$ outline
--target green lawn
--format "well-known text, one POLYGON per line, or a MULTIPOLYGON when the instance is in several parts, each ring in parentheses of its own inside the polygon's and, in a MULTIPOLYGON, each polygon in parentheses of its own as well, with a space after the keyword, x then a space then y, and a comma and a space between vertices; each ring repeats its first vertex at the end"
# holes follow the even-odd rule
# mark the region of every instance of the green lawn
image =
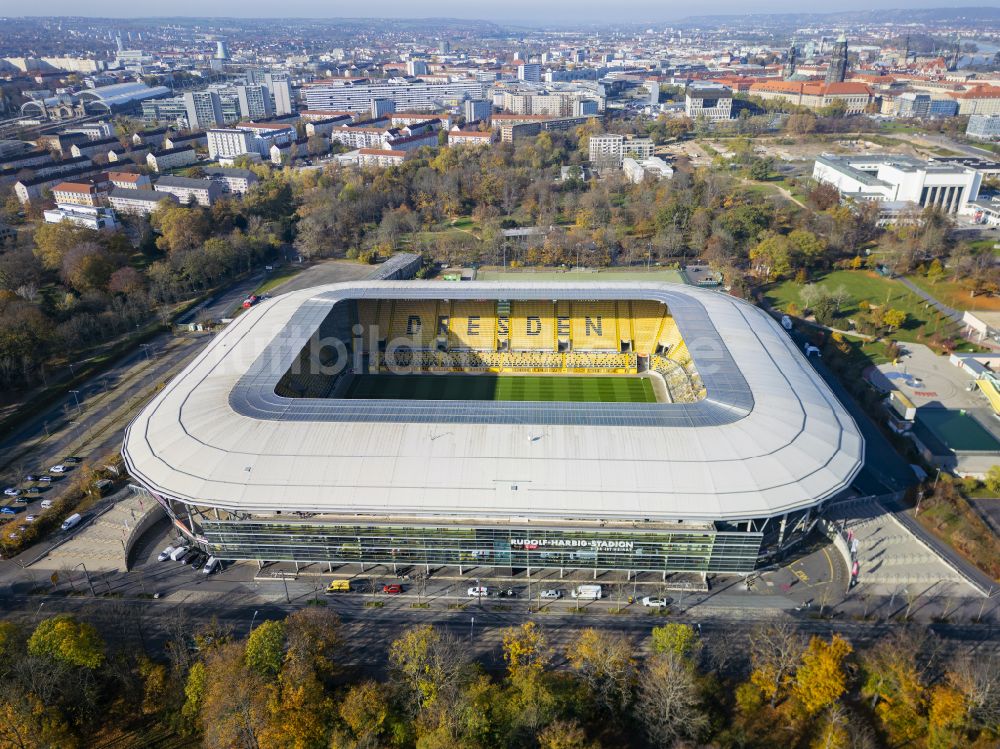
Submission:
POLYGON ((494 375, 432 374, 388 375, 360 375, 355 377, 346 395, 350 399, 453 400, 571 402, 631 402, 654 403, 656 399, 650 381, 644 378, 622 376, 494 375))
MULTIPOLYGON (((874 306, 887 305, 891 308, 904 310, 909 317, 901 329, 893 333, 891 337, 899 340, 920 342, 937 332, 948 334, 953 332, 954 325, 898 281, 887 279, 871 272, 843 270, 832 272, 814 282, 831 290, 843 286, 849 298, 842 308, 842 316, 835 327, 849 328, 848 318, 860 312, 859 303, 865 301, 874 306)), ((767 299, 770 304, 782 310, 787 310, 789 304, 793 303, 801 309, 803 305, 800 293, 802 285, 790 280, 773 285, 767 292, 767 299)))

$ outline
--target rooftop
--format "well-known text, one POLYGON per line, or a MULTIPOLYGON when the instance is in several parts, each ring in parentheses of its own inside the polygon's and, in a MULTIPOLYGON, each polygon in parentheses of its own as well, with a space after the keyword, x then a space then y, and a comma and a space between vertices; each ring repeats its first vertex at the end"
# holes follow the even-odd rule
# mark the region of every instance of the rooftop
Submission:
POLYGON ((855 423, 784 332, 764 311, 730 296, 682 285, 647 283, 524 283, 354 282, 293 292, 265 301, 240 316, 144 409, 128 429, 123 451, 130 473, 154 492, 192 502, 250 512, 322 512, 459 517, 697 520, 769 516, 808 506, 846 490, 863 463, 864 445, 855 423), (424 299, 587 300, 650 299, 666 303, 691 351, 708 395, 696 403, 611 403, 285 399, 274 394, 275 385, 335 303, 364 298, 424 299))

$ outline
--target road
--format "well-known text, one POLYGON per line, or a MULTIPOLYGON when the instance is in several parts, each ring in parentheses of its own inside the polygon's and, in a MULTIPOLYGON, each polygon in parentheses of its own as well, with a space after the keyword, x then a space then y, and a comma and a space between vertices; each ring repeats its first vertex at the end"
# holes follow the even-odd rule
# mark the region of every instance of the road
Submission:
MULTIPOLYGON (((15 487, 25 490, 36 488, 42 492, 25 506, 5 497, 0 502, 17 510, 17 517, 41 514, 41 501, 58 497, 72 475, 54 476, 51 484, 25 481, 27 475, 39 476, 68 456, 77 456, 85 460, 106 455, 119 449, 127 425, 138 411, 155 393, 157 387, 168 381, 192 361, 211 338, 212 333, 163 333, 118 360, 106 371, 67 393, 50 407, 31 417, 0 442, 0 488, 15 487)), ((328 261, 309 266, 271 291, 272 295, 313 286, 368 277, 379 267, 345 261, 328 261)), ((242 301, 267 278, 263 272, 241 280, 185 314, 177 322, 194 322, 204 318, 217 319, 238 315, 242 301)), ((18 557, 23 561, 37 558, 39 551, 37 546, 18 557)))

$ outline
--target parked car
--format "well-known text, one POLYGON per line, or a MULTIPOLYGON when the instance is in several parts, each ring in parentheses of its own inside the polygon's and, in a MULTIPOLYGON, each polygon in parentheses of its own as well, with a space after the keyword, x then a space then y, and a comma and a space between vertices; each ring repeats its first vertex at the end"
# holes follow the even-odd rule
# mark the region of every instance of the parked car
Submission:
POLYGON ((0 514, 13 515, 17 514, 17 509, 10 506, 5 506, 0 509, 0 514))
POLYGON ((25 520, 30 523, 35 521, 36 519, 37 521, 37 515, 31 514, 26 516, 25 520))
POLYGON ((43 509, 47 509, 52 507, 53 505, 53 500, 46 499, 41 501, 40 505, 43 509))
POLYGON ((173 561, 180 561, 182 557, 186 555, 189 550, 189 546, 180 546, 175 548, 169 557, 173 561))
POLYGON ((543 599, 560 599, 563 595, 561 590, 554 589, 542 590, 539 597, 543 599))
POLYGON ((483 586, 476 586, 468 588, 467 595, 470 597, 485 597, 489 595, 489 591, 487 587, 483 586))
POLYGON ((195 560, 199 554, 197 549, 191 549, 178 560, 184 565, 188 565, 195 560))
POLYGON ((387 584, 383 586, 382 591, 386 594, 393 595, 402 593, 402 586, 398 584, 387 584))
POLYGON ((157 560, 161 562, 167 560, 175 550, 175 546, 169 545, 163 549, 158 556, 157 560))
POLYGON ((42 494, 43 489, 39 487, 31 487, 25 492, 29 495, 36 496, 42 494))
POLYGON ((82 459, 76 456, 71 456, 65 458, 63 462, 66 464, 71 465, 79 464, 82 459))
POLYGON ((199 551, 189 564, 194 571, 200 569, 207 560, 207 556, 202 552, 199 551))
POLYGON ((210 556, 206 562, 202 570, 203 574, 210 575, 218 569, 221 569, 221 561, 213 556, 210 556))
POLYGON ((642 599, 642 605, 646 607, 657 608, 663 608, 667 606, 667 600, 664 598, 656 598, 647 596, 642 599))
POLYGON ((33 482, 38 480, 38 477, 33 474, 29 474, 25 477, 25 481, 29 482, 33 482))
POLYGON ((9 487, 4 490, 4 494, 7 496, 15 497, 20 495, 22 493, 20 489, 13 487, 9 487))
POLYGON ((59 474, 65 473, 67 470, 66 466, 62 464, 58 464, 49 468, 50 473, 59 474))
POLYGON ((78 513, 74 513, 65 519, 61 526, 61 531, 67 531, 71 529, 80 523, 83 517, 78 513))
POLYGON ((22 496, 15 497, 13 501, 19 504, 30 504, 31 499, 25 495, 20 495, 22 496))
POLYGON ((44 475, 40 477, 39 477, 38 481, 44 483, 50 483, 54 480, 52 476, 44 475))

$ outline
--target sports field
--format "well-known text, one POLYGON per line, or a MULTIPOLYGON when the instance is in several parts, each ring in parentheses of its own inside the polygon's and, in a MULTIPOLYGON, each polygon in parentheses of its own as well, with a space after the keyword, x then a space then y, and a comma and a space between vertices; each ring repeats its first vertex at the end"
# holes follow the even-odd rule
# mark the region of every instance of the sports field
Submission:
POLYGON ((622 376, 498 375, 427 374, 407 375, 387 375, 355 375, 346 395, 350 399, 462 400, 569 402, 634 402, 655 403, 656 399, 650 380, 643 378, 622 376))

